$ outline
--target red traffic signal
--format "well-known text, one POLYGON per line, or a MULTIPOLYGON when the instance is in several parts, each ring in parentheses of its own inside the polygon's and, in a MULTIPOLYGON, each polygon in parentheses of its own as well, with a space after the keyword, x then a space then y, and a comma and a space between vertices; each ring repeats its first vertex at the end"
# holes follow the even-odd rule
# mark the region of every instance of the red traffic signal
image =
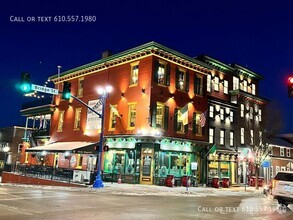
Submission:
POLYGON ((288 79, 288 97, 289 97, 293 98, 293 76, 289 76, 288 79))
POLYGON ((107 145, 106 145, 103 147, 103 151, 106 152, 110 151, 109 150, 109 146, 107 145))

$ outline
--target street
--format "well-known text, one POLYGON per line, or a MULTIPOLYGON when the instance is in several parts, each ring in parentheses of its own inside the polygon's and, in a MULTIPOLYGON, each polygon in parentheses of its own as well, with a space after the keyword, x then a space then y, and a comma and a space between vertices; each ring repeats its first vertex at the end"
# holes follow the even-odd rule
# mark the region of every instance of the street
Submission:
POLYGON ((7 219, 214 219, 212 218, 222 219, 292 219, 293 217, 291 204, 288 209, 282 209, 271 197, 267 197, 258 192, 251 190, 250 191, 206 188, 200 187, 195 187, 188 189, 181 187, 171 188, 155 186, 148 186, 125 184, 106 184, 105 188, 99 189, 87 188, 49 187, 1 184, 0 187, 0 219, 6 220, 7 219))

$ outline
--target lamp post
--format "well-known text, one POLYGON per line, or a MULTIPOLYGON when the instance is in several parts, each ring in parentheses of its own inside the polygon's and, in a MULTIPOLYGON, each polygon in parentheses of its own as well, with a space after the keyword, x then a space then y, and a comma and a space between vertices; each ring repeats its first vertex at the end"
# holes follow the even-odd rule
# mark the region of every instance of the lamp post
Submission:
POLYGON ((101 177, 101 171, 102 153, 103 149, 104 129, 104 125, 105 109, 106 101, 108 94, 112 91, 112 87, 111 86, 107 86, 104 88, 100 88, 98 89, 98 93, 101 97, 102 106, 101 123, 100 141, 99 144, 99 152, 97 168, 97 174, 96 179, 93 185, 93 188, 103 188, 104 186, 104 184, 101 177))

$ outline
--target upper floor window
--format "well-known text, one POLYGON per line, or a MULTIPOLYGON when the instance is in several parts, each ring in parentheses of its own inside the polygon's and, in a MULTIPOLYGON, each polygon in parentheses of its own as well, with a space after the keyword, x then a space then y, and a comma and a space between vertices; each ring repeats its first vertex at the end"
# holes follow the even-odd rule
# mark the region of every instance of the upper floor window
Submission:
POLYGON ((161 85, 165 85, 169 86, 170 84, 170 68, 168 63, 164 61, 158 60, 156 61, 155 62, 155 66, 154 71, 155 69, 154 76, 155 82, 156 82, 161 85))
POLYGON ((188 125, 188 105, 186 105, 180 109, 176 108, 174 112, 174 130, 177 132, 182 132, 187 133, 188 125))
POLYGON ((194 93, 197 95, 203 95, 202 88, 202 84, 203 82, 202 77, 198 77, 196 74, 194 77, 194 93))
POLYGON ((134 86, 138 84, 139 70, 139 61, 137 62, 129 64, 131 65, 130 83, 130 86, 134 86))
POLYGON ((136 103, 132 103, 128 104, 128 129, 134 129, 136 124, 136 103))
POLYGON ((212 118, 214 117, 214 106, 210 105, 209 108, 209 117, 212 118))
POLYGON ((240 111, 240 116, 243 117, 244 117, 244 104, 241 104, 240 107, 241 108, 240 111))
POLYGON ((234 120, 234 112, 230 110, 230 117, 229 115, 230 122, 233 122, 234 120))
POLYGON ((219 91, 219 77, 215 76, 214 79, 214 91, 219 91))
POLYGON ((249 116, 250 119, 253 119, 253 107, 250 107, 250 111, 249 116))
POLYGON ((284 147, 280 147, 280 156, 282 156, 283 158, 284 154, 284 147))
POLYGON ((210 73, 208 76, 207 74, 207 92, 211 92, 211 89, 212 81, 210 73))
POLYGON ((220 110, 220 119, 223 120, 224 120, 224 109, 222 107, 220 110))
POLYGON ((214 143, 214 130, 216 129, 212 128, 209 128, 209 143, 214 143))
POLYGON ((161 128, 166 130, 168 129, 169 111, 169 107, 164 105, 163 103, 156 102, 152 107, 152 123, 151 121, 152 127, 157 128, 161 128))
POLYGON ((254 143, 254 132, 251 128, 250 133, 250 138, 251 136, 250 144, 253 145, 254 143))
POLYGON ((233 90, 238 90, 239 88, 239 78, 238 78, 234 76, 233 77, 233 90))
POLYGON ((247 80, 243 80, 243 89, 246 93, 247 91, 247 80))
POLYGON ((262 112, 260 108, 258 111, 258 120, 261 121, 262 121, 262 112))
POLYGON ((158 103, 157 105, 156 112, 156 127, 161 128, 163 128, 164 124, 164 117, 165 107, 162 103, 158 103))
POLYGON ((230 131, 230 146, 234 146, 234 132, 230 131))
POLYGON ((60 111, 59 113, 58 124, 57 132, 59 132, 63 131, 64 119, 64 111, 60 111))
POLYGON ((117 109, 117 105, 111 105, 110 103, 110 119, 109 130, 115 130, 116 124, 116 116, 120 117, 119 113, 117 109))
POLYGON ((224 92, 224 94, 228 94, 228 81, 226 80, 222 81, 224 82, 223 86, 224 92))
POLYGON ((75 111, 75 115, 74 126, 74 130, 79 130, 81 126, 81 114, 82 108, 76 108, 75 111))
POLYGON ((262 140, 263 139, 262 136, 262 131, 259 131, 259 146, 262 146, 263 145, 262 140))
POLYGON ((199 136, 202 135, 203 135, 203 131, 204 131, 201 120, 201 116, 202 114, 198 112, 194 112, 193 115, 193 130, 195 134, 199 136))
POLYGON ((290 157, 290 148, 288 148, 287 147, 286 152, 287 157, 290 157))
POLYGON ((225 131, 224 130, 220 130, 220 145, 224 145, 225 143, 225 131))
POLYGON ((189 75, 186 71, 186 70, 181 69, 177 68, 176 71, 176 88, 183 91, 187 91, 188 93, 189 89, 189 75))
POLYGON ((241 144, 244 144, 244 137, 245 139, 244 134, 245 136, 244 132, 244 128, 241 128, 240 139, 241 144))
POLYGON ((78 81, 78 88, 77 95, 78 97, 82 97, 83 95, 84 82, 84 78, 82 77, 83 78, 79 78, 78 81))
POLYGON ((251 90, 253 95, 257 94, 256 93, 256 88, 255 84, 251 84, 251 90))

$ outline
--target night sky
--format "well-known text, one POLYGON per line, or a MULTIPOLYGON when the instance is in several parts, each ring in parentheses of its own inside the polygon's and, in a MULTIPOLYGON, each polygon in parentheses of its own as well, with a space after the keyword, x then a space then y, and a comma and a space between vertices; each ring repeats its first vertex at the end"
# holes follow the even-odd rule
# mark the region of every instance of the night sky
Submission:
POLYGON ((21 72, 30 72, 32 83, 42 85, 48 77, 57 73, 57 66, 61 65, 63 71, 100 59, 102 51, 110 49, 114 54, 151 41, 155 41, 177 51, 193 57, 204 53, 226 63, 237 63, 265 77, 260 83, 260 96, 269 99, 279 110, 285 122, 282 133, 293 133, 293 98, 288 98, 287 89, 287 77, 293 73, 293 25, 292 6, 289 1, 233 1, 205 0, 177 1, 165 0, 131 1, 108 0, 102 1, 52 0, 26 1, 20 0, 0 1, 0 64, 1 75, 0 88, 1 92, 0 127, 13 126, 24 126, 25 117, 21 117, 19 112, 22 102, 30 101, 17 91, 14 86, 20 78, 21 72), (96 16, 96 22, 54 22, 53 17, 60 16, 76 15, 80 16, 96 16), (27 18, 27 17, 50 16, 52 22, 22 22, 10 21, 11 16, 27 18))

